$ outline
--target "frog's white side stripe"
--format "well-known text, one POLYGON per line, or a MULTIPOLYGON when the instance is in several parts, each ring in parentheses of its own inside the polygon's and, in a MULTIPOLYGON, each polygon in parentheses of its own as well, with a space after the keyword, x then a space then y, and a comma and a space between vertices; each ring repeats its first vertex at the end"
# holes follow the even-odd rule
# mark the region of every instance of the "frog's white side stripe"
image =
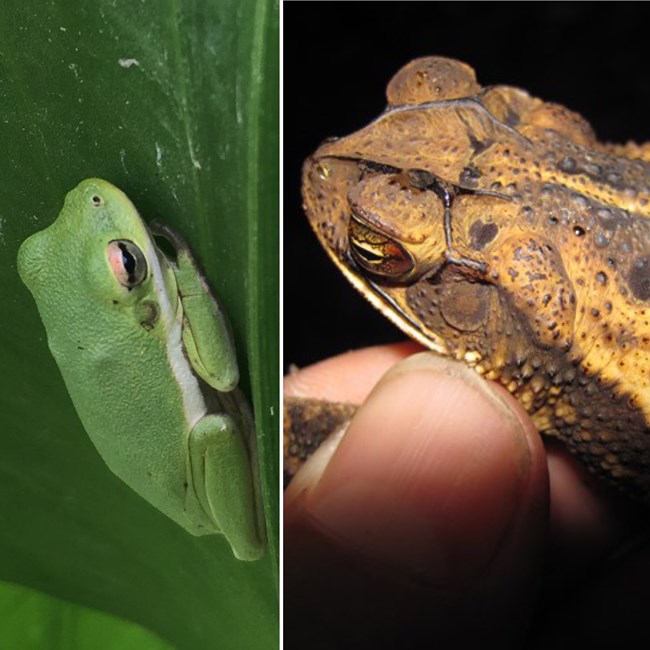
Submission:
POLYGON ((185 419, 188 425, 188 431, 192 430, 195 425, 207 412, 207 407, 196 378, 185 355, 182 340, 182 325, 171 303, 165 286, 157 252, 151 237, 149 235, 146 248, 146 257, 151 269, 152 283, 160 309, 160 315, 165 328, 167 356, 175 378, 181 392, 185 419))

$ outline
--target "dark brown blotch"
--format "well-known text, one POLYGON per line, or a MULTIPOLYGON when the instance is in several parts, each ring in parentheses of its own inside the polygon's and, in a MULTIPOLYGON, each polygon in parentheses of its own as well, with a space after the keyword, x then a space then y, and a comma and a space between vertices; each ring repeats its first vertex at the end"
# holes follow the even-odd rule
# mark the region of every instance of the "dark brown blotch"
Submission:
POLYGON ((498 232, 498 226, 492 222, 484 223, 480 220, 473 222, 470 228, 470 245, 475 250, 481 250, 497 236, 498 232))
POLYGON ((636 299, 644 301, 650 299, 650 257, 638 257, 632 264, 628 279, 629 288, 636 299))

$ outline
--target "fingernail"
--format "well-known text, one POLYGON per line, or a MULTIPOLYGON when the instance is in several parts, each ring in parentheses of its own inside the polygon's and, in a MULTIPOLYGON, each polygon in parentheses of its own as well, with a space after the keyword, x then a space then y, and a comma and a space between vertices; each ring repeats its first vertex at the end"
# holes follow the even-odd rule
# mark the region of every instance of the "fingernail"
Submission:
POLYGON ((412 356, 388 371, 359 410, 349 428, 321 460, 317 470, 321 477, 309 492, 304 506, 312 524, 338 544, 357 552, 359 556, 442 585, 471 578, 482 572, 498 552, 500 543, 517 514, 520 494, 530 472, 531 456, 525 426, 505 398, 465 366, 427 353, 412 356))

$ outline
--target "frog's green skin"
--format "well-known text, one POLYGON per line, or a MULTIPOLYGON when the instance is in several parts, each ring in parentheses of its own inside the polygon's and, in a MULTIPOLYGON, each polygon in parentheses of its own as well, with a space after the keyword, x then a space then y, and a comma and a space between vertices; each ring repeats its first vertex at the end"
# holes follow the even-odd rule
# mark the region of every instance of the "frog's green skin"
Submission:
POLYGON ((109 468, 137 493, 193 535, 224 534, 238 559, 255 560, 265 552, 265 537, 256 466, 255 430, 246 401, 237 388, 238 372, 233 344, 225 319, 182 240, 164 227, 157 230, 177 248, 177 260, 171 261, 160 250, 128 197, 105 180, 87 179, 67 195, 62 212, 52 225, 26 239, 18 253, 18 273, 33 294, 47 332, 48 342, 85 429, 109 468))

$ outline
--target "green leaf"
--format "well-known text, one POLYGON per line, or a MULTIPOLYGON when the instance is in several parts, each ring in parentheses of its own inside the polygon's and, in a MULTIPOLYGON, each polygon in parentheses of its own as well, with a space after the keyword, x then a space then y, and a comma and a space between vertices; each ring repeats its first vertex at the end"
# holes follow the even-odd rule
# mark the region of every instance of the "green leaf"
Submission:
MULTIPOLYGON (((178 648, 272 648, 278 645, 278 368, 278 8, 276 0, 188 0, 184 2, 81 1, 77 3, 26 1, 0 7, 0 294, 3 303, 0 332, 0 578, 145 625, 178 648), (146 503, 108 471, 81 426, 47 346, 43 328, 30 295, 17 276, 15 263, 18 246, 28 235, 49 225, 60 211, 65 193, 83 178, 101 176, 126 191, 146 220, 157 218, 176 228, 188 241, 230 317, 235 334, 245 390, 251 395, 258 429, 265 508, 269 533, 269 553, 258 563, 238 562, 221 537, 193 538, 146 503)), ((0 628, 0 647, 11 646, 0 628)))
POLYGON ((0 582, 0 619, 1 623, 0 642, 10 639, 13 647, 22 650, 89 650, 170 650, 170 646, 143 628, 103 613, 66 602, 23 587, 0 582))

